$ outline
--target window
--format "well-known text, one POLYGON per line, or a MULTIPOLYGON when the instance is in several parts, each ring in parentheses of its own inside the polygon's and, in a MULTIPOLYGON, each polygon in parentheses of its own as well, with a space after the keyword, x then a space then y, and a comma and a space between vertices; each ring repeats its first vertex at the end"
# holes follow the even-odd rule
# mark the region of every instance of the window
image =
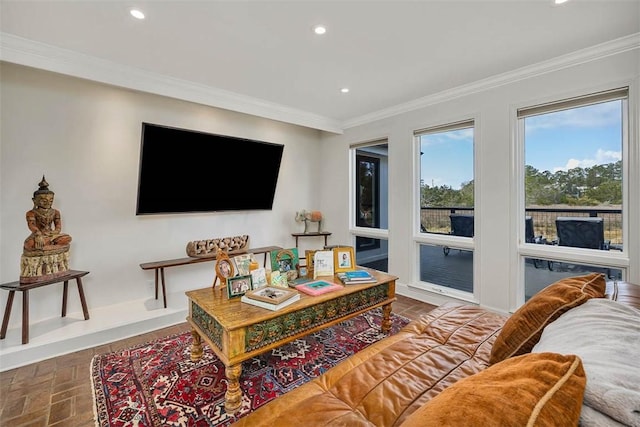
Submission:
POLYGON ((352 145, 351 150, 353 157, 353 218, 356 259, 358 265, 368 266, 383 271, 388 271, 388 246, 387 242, 388 214, 388 145, 386 140, 352 145))
MULTIPOLYGON (((542 255, 549 261, 542 264, 554 278, 564 273, 579 274, 594 271, 606 272, 610 278, 622 278, 624 271, 611 254, 624 252, 624 236, 625 176, 623 155, 627 141, 627 110, 628 88, 621 88, 557 102, 518 109, 519 136, 523 150, 522 178, 524 216, 528 222, 520 231, 526 237, 520 241, 533 244, 535 253, 541 253, 534 243, 547 243, 542 247, 542 255), (573 249, 562 252, 562 260, 554 250, 560 247, 573 249), (550 248, 548 255, 543 252, 550 248)), ((541 265, 538 259, 524 257, 525 273, 525 298, 530 297, 537 290, 527 270, 541 265)), ((520 253, 532 253, 525 248, 520 253)))
POLYGON ((418 251, 418 271, 420 281, 457 291, 473 293, 474 189, 474 121, 470 120, 421 130, 414 132, 419 158, 418 174, 419 202, 417 215, 418 251))
MULTIPOLYGON (((356 195, 356 226, 372 228, 379 228, 380 226, 380 164, 380 158, 362 154, 362 150, 356 150, 356 186, 357 190, 356 195)), ((356 249, 374 249, 380 246, 378 239, 371 239, 360 237, 356 237, 356 249)))

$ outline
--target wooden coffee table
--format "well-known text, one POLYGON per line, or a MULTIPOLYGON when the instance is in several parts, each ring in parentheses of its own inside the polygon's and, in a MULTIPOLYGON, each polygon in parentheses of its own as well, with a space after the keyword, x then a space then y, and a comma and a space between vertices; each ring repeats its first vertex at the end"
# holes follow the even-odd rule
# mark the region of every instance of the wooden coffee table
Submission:
MULTIPOLYGON (((239 298, 228 299, 225 289, 209 287, 186 292, 189 302, 189 315, 186 319, 192 327, 193 342, 191 348, 191 361, 197 361, 203 356, 202 341, 203 338, 225 365, 225 372, 228 383, 225 398, 225 410, 232 414, 240 408, 242 396, 239 381, 243 361, 316 331, 330 326, 377 307, 383 307, 383 319, 381 328, 385 333, 391 328, 391 304, 395 299, 395 282, 397 277, 373 270, 368 270, 378 279, 376 283, 346 286, 342 289, 318 296, 311 296, 301 293, 300 300, 278 311, 272 311, 240 302, 239 298)), ((335 277, 332 282, 341 283, 335 277)))

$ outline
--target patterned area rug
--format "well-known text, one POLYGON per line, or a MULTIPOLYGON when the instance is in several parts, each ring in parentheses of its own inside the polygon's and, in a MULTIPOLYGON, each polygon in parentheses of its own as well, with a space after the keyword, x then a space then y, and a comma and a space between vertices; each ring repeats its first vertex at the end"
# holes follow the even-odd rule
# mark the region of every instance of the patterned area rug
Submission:
MULTIPOLYGON (((235 415, 226 414, 224 407, 224 396, 226 389, 224 366, 208 346, 204 346, 204 356, 197 362, 190 362, 191 333, 184 333, 170 336, 121 351, 94 356, 90 366, 95 400, 95 424, 100 427, 186 426, 221 427, 227 426, 273 399, 320 375, 344 359, 386 336, 380 332, 381 310, 376 309, 310 335, 243 362, 240 383, 243 393, 242 407, 235 415)), ((392 313, 392 328, 390 334, 396 334, 410 319, 392 313)))

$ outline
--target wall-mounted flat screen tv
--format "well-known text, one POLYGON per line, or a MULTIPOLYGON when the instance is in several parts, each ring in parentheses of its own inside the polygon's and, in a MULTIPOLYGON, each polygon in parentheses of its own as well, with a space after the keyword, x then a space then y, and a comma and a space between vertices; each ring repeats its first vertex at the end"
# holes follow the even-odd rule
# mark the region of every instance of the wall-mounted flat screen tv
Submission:
POLYGON ((213 134, 146 123, 142 123, 141 150, 136 215, 153 214, 254 210, 272 210, 284 145, 261 141, 213 134))

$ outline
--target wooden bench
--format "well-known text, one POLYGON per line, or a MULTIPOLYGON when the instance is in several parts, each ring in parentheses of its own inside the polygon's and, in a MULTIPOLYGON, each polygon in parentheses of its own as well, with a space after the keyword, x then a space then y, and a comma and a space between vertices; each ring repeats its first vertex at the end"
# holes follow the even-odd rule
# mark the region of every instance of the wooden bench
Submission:
POLYGON ((68 284, 69 280, 75 279, 77 284, 79 294, 85 320, 89 320, 89 314, 82 285, 81 278, 89 273, 88 271, 69 270, 66 274, 52 278, 41 280, 37 280, 31 283, 22 283, 18 281, 7 283, 0 285, 1 289, 9 290, 9 294, 3 319, 2 327, 0 333, 0 339, 4 339, 6 334, 14 297, 16 291, 22 292, 22 344, 27 344, 29 340, 29 290, 48 285, 63 282, 62 318, 66 316, 67 306, 67 298, 68 284))
MULTIPOLYGON (((215 261, 217 256, 212 256, 199 258, 197 257, 188 257, 175 259, 141 263, 140 266, 143 270, 155 270, 155 299, 158 300, 159 284, 159 274, 161 279, 164 309, 167 307, 164 269, 170 267, 194 264, 204 262, 215 261)), ((250 253, 257 254, 264 253, 264 266, 267 265, 268 256, 271 251, 277 250, 281 250, 282 248, 278 246, 268 246, 266 247, 260 247, 237 252, 229 252, 229 256, 245 253, 250 253)))

